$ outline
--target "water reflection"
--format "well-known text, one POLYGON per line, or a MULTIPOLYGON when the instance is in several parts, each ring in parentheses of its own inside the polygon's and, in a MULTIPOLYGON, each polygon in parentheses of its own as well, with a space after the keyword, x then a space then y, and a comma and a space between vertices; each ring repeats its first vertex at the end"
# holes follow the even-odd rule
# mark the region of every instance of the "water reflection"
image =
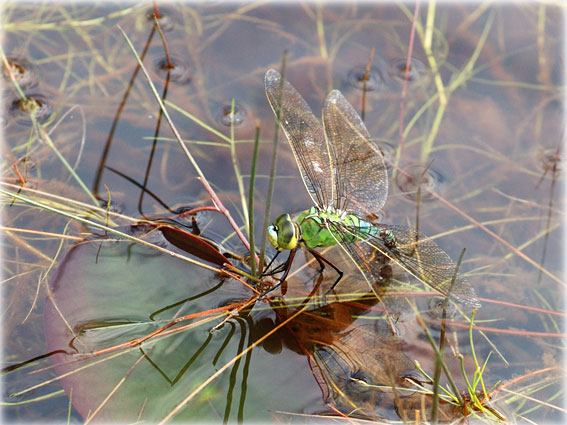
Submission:
MULTIPOLYGON (((414 362, 404 352, 405 343, 403 336, 405 326, 418 326, 414 321, 415 317, 405 296, 397 294, 389 295, 390 284, 396 285, 392 278, 375 288, 379 292, 380 300, 371 292, 359 294, 359 298, 352 298, 348 301, 329 304, 304 312, 263 343, 263 349, 275 355, 280 353, 283 345, 297 353, 308 357, 312 373, 320 388, 326 403, 349 417, 373 420, 409 420, 414 417, 415 409, 421 410, 426 405, 429 412, 432 401, 431 393, 425 394, 420 390, 424 387, 431 388, 431 384, 416 368, 414 362)), ((258 334, 269 331, 295 313, 297 309, 286 305, 285 299, 273 303, 277 318, 275 323, 263 317, 256 325, 258 334)), ((461 414, 455 405, 443 401, 439 407, 444 421, 453 420, 461 414)), ((307 412, 328 415, 335 415, 337 410, 325 409, 319 411, 308 408, 307 412)), ((320 276, 318 284, 323 280, 320 276)), ((317 288, 319 293, 324 290, 317 288)))

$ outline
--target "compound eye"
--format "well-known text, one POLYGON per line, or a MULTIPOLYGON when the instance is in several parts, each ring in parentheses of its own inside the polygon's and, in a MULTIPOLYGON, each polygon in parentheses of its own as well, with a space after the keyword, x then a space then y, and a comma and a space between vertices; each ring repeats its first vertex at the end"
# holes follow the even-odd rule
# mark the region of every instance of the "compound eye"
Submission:
POLYGON ((273 225, 268 226, 268 239, 274 248, 279 248, 277 238, 278 240, 278 230, 277 226, 273 225))
POLYGON ((289 214, 284 214, 277 218, 274 222, 273 226, 278 229, 277 232, 277 240, 278 248, 284 250, 289 250, 294 249, 297 245, 297 240, 296 227, 291 218, 289 214))

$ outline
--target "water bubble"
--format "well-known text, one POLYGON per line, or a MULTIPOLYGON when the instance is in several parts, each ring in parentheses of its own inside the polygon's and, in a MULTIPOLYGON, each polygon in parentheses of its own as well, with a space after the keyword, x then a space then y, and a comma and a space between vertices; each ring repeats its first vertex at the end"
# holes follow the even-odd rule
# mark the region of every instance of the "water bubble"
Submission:
POLYGON ((161 77, 165 80, 167 76, 168 71, 170 75, 170 81, 181 85, 190 83, 191 79, 191 68, 184 62, 180 59, 174 56, 170 56, 169 64, 166 58, 163 58, 156 62, 155 68, 157 73, 161 77))
POLYGON ((396 177, 396 183, 398 187, 402 192, 405 197, 413 201, 417 200, 418 187, 419 189, 421 186, 421 201, 430 201, 435 199, 431 192, 437 191, 443 181, 442 175, 430 167, 425 167, 419 164, 413 164, 400 171, 396 177))
POLYGON ((234 103, 234 111, 231 104, 227 104, 222 106, 219 112, 218 117, 218 121, 223 125, 230 127, 231 125, 238 126, 242 124, 246 118, 247 114, 246 108, 242 105, 238 103, 234 103))
POLYGON ((9 111, 17 123, 28 126, 32 126, 32 120, 30 115, 33 115, 38 122, 42 124, 49 120, 53 113, 53 110, 50 104, 44 96, 37 94, 30 94, 24 99, 18 98, 12 101, 9 111))
MULTIPOLYGON (((158 22, 162 31, 166 32, 170 31, 174 28, 177 23, 174 17, 175 16, 171 9, 162 7, 159 7, 159 15, 158 22)), ((155 11, 153 7, 146 11, 145 15, 147 20, 154 23, 155 11)))
POLYGON ((378 90, 383 87, 384 81, 381 73, 377 67, 371 66, 369 70, 368 75, 366 75, 366 66, 361 65, 355 67, 348 72, 347 77, 347 83, 351 86, 360 90, 373 91, 378 90))
POLYGON ((2 74, 5 81, 11 83, 10 70, 15 80, 22 89, 26 89, 34 87, 37 85, 39 80, 38 75, 37 67, 27 60, 22 58, 10 57, 8 59, 7 57, 8 67, 4 64, 2 66, 2 74))
MULTIPOLYGON (((424 77, 427 73, 427 69, 424 63, 417 59, 412 57, 410 60, 409 70, 407 74, 407 80, 409 83, 418 81, 424 77)), ((395 60, 391 63, 389 74, 393 79, 403 83, 406 78, 406 65, 407 61, 405 58, 395 60)))

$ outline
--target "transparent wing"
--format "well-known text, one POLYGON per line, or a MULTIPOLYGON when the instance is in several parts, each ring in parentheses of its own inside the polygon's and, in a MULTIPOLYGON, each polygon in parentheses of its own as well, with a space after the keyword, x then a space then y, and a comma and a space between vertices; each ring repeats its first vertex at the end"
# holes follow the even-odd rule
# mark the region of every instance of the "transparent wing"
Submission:
POLYGON ((371 285, 375 282, 381 280, 380 275, 380 271, 384 263, 379 259, 384 255, 383 251, 387 249, 384 244, 379 240, 368 244, 369 236, 367 231, 353 226, 348 226, 342 223, 336 222, 326 222, 326 226, 334 237, 338 244, 346 253, 357 267, 364 277, 367 282, 371 285), (359 240, 359 242, 351 242, 354 234, 359 240), (377 248, 373 245, 381 245, 377 248))
POLYGON ((371 142, 369 133, 356 111, 338 90, 333 90, 326 97, 323 108, 323 122, 328 141, 334 150, 332 157, 336 174, 334 193, 337 193, 335 208, 354 213, 360 216, 365 216, 371 213, 376 213, 382 209, 388 194, 388 177, 382 154, 371 142))
POLYGON ((373 235, 369 236, 367 232, 355 227, 339 223, 329 223, 330 228, 341 246, 356 264, 368 282, 372 283, 379 280, 382 263, 375 258, 379 252, 398 264, 413 276, 440 293, 451 298, 455 301, 471 307, 480 307, 481 305, 470 282, 463 275, 457 275, 453 284, 452 283, 456 268, 455 264, 448 255, 438 245, 425 235, 407 227, 394 225, 377 225, 384 230, 391 230, 396 238, 395 247, 388 247, 382 238, 373 235), (356 235, 360 242, 349 243, 343 242, 351 239, 351 235, 356 235))
POLYGON ((452 280, 457 267, 448 254, 427 236, 405 226, 389 225, 379 225, 393 232, 396 238, 396 252, 393 259, 401 264, 417 278, 442 294, 450 297, 456 301, 472 307, 480 307, 481 305, 470 282, 463 275, 458 275, 453 284, 452 280))
POLYGON ((315 205, 324 208, 333 204, 334 198, 333 192, 335 171, 328 149, 323 128, 319 120, 314 116, 312 111, 304 99, 289 82, 285 81, 282 86, 280 73, 270 68, 265 75, 265 89, 269 102, 277 118, 279 109, 281 110, 280 119, 282 127, 289 141, 304 183, 315 205))

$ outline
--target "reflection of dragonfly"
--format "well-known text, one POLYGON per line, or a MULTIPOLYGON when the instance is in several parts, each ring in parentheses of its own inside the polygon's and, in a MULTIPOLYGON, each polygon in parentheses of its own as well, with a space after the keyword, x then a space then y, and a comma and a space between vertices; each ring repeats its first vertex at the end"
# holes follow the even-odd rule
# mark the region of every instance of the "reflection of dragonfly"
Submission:
POLYGON ((275 114, 280 116, 281 125, 290 143, 304 183, 315 205, 297 216, 286 214, 277 217, 268 229, 269 240, 278 251, 291 250, 283 275, 278 286, 285 280, 295 253, 300 246, 313 254, 322 269, 325 262, 336 270, 339 276, 327 293, 337 285, 343 274, 337 267, 317 252, 315 248, 339 245, 355 264, 370 285, 380 280, 380 270, 383 264, 376 259, 378 253, 401 265, 406 271, 442 294, 450 296, 454 300, 470 306, 481 306, 468 280, 461 276, 455 277, 456 267, 448 255, 431 240, 424 235, 406 227, 371 223, 362 218, 382 209, 387 197, 388 189, 387 171, 381 153, 372 145, 368 131, 355 110, 338 90, 333 90, 326 96, 323 106, 323 127, 300 94, 286 81, 282 82, 281 75, 272 69, 265 73, 265 88, 268 99, 275 114))

